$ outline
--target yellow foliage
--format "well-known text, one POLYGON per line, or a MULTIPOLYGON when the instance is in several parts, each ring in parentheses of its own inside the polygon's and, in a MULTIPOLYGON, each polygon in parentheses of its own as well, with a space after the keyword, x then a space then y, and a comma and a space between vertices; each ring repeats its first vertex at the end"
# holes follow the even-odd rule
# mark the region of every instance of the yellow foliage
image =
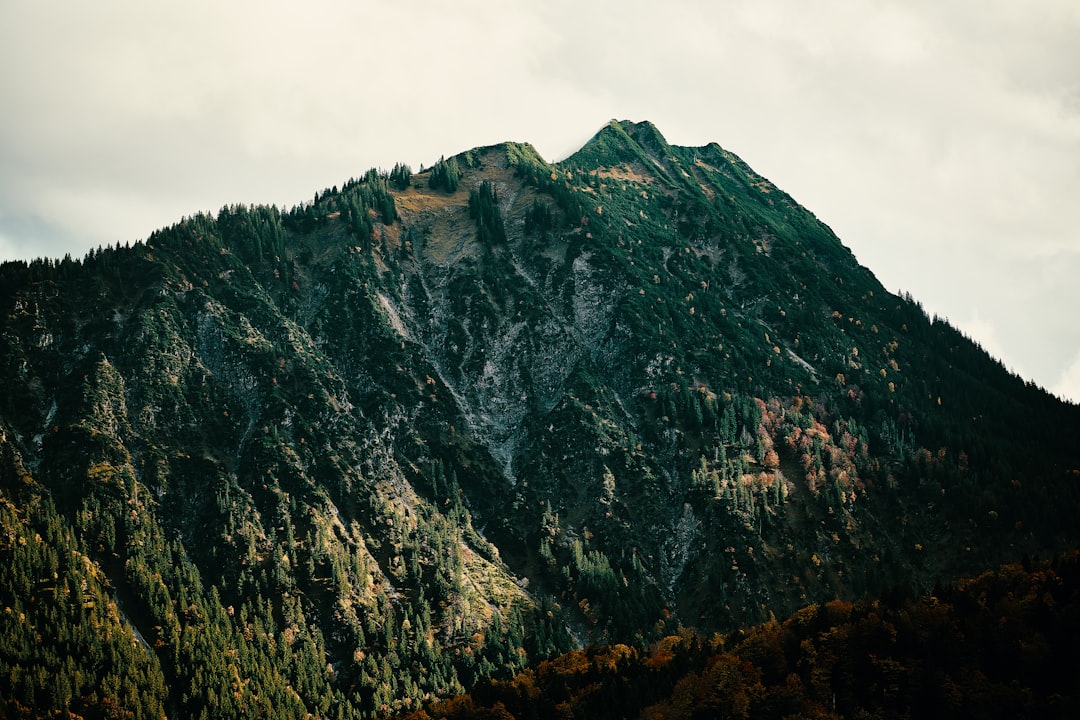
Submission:
POLYGON ((90 481, 94 482, 109 483, 115 476, 117 471, 115 467, 108 463, 102 462, 91 465, 87 472, 87 477, 90 481))

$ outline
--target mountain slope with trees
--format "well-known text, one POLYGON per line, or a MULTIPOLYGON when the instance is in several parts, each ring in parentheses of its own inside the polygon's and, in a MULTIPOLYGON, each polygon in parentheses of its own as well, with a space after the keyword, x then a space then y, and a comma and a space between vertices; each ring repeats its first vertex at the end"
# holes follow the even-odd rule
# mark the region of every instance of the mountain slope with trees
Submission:
POLYGON ((106 717, 114 706, 140 716, 374 716, 418 707, 587 642, 619 642, 639 648, 686 625, 719 632, 792 613, 812 602, 917 590, 1028 556, 1077 547, 1080 411, 1013 375, 943 320, 928 317, 913 299, 890 294, 812 214, 720 146, 674 147, 649 123, 612 122, 567 161, 549 164, 528 145, 506 143, 440 159, 431 169, 370 171, 293 208, 226 206, 216 215, 191 216, 130 247, 100 249, 83 258, 0 264, 0 501, 6 574, 0 592, 10 642, 0 655, 0 681, 9 714, 52 709, 106 717))
POLYGON ((712 717, 763 718, 1076 717, 1080 706, 1075 677, 1080 667, 1080 577, 1075 553, 1048 564, 1012 565, 936 589, 933 594, 915 598, 895 593, 879 601, 833 602, 808 606, 788 619, 706 639, 689 631, 662 639, 644 651, 623 645, 592 647, 542 662, 510 679, 482 683, 469 695, 459 696, 405 716, 410 720, 463 720, 467 718, 643 718, 647 720, 712 717))

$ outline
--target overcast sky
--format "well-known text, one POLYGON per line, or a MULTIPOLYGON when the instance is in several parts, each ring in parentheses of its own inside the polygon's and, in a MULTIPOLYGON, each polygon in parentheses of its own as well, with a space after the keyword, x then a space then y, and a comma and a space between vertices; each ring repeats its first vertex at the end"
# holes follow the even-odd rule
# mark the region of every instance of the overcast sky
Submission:
POLYGON ((481 2, 424 0, 308 2, 74 2, 3 0, 0 4, 0 259, 84 254, 93 246, 137 240, 188 215, 238 202, 292 205, 375 166, 431 164, 440 156, 506 140, 529 141, 551 162, 565 158, 610 119, 652 120, 673 144, 698 146, 714 141, 734 152, 826 222, 889 289, 910 291, 930 312, 946 317, 1018 373, 1065 397, 1080 401, 1080 4, 1074 0, 834 0, 481 2))

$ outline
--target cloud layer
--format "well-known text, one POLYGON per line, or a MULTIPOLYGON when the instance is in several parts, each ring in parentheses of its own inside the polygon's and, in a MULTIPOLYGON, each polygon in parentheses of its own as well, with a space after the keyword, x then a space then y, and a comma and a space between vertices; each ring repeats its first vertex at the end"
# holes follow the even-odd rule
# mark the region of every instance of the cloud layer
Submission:
POLYGON ((794 2, 552 2, 532 4, 477 2, 264 2, 159 4, 106 1, 90 4, 11 0, 0 7, 0 93, 6 109, 0 128, 0 258, 84 254, 92 246, 135 240, 188 214, 236 202, 292 204, 374 166, 431 163, 440 155, 505 140, 531 141, 550 160, 565 157, 611 117, 653 120, 673 143, 695 145, 715 141, 737 153, 825 220, 889 288, 907 290, 1000 355, 1005 363, 1051 388, 1064 388, 1080 348, 1080 325, 1073 316, 1080 302, 1080 110, 1080 7, 1070 1, 1005 2, 794 2))

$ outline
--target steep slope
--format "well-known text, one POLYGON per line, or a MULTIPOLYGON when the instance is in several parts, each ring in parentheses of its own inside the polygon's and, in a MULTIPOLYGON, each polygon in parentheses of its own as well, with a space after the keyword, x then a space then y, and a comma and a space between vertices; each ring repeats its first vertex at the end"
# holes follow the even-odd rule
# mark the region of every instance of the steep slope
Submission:
MULTIPOLYGON (((190 217, 133 247, 99 250, 85 259, 0 265, 0 447, 4 454, 0 487, 17 523, 59 527, 60 553, 89 558, 100 592, 116 593, 115 621, 142 633, 141 662, 166 679, 167 693, 145 698, 143 714, 370 714, 408 708, 581 641, 645 641, 681 624, 719 630, 793 611, 812 600, 875 594, 897 585, 922 587, 1007 560, 1076 545, 1080 412, 1016 378, 949 326, 886 290, 814 216, 721 147, 673 148, 652 125, 612 122, 570 159, 552 166, 528 146, 508 143, 463 153, 414 175, 401 166, 332 188, 285 214, 268 207, 226 207, 215 217, 190 217)), ((31 661, 24 646, 0 656, 0 670, 21 706, 66 707, 18 669, 31 661)), ((5 603, 29 606, 32 622, 55 624, 56 611, 24 583, 5 588, 5 603)), ((76 613, 70 582, 49 601, 76 613)), ((91 708, 97 700, 77 687, 70 694, 91 708)))

